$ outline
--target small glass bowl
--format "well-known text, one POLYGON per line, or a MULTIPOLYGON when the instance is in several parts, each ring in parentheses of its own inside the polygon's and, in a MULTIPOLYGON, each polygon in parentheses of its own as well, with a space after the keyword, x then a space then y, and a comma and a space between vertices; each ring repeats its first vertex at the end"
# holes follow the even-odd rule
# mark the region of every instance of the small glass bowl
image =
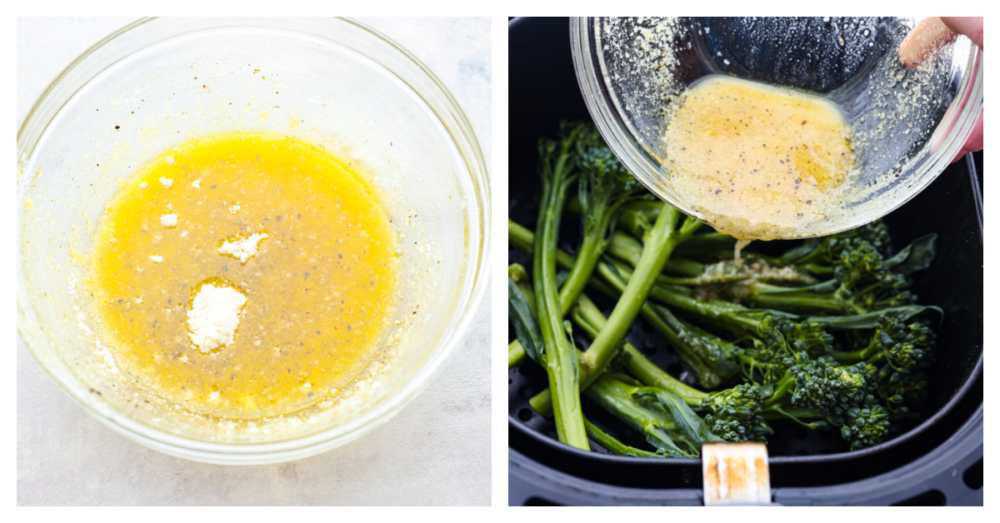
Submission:
POLYGON ((983 103, 982 51, 963 36, 945 47, 925 66, 911 71, 900 65, 897 55, 899 45, 916 23, 914 18, 646 18, 575 18, 570 21, 571 45, 577 78, 590 113, 606 141, 633 175, 656 195, 691 216, 704 219, 670 183, 670 172, 662 164, 666 106, 690 85, 706 76, 720 74, 819 93, 841 106, 856 136, 865 139, 853 141, 859 178, 843 202, 843 212, 810 224, 803 237, 827 235, 857 227, 892 212, 926 187, 947 167, 969 136, 983 103))
POLYGON ((481 303, 489 282, 490 185, 487 165, 471 125, 445 86, 414 56, 384 36, 357 22, 340 19, 142 19, 105 38, 69 65, 37 100, 18 133, 18 195, 17 310, 18 332, 37 361, 69 395, 110 428, 150 448, 182 458, 221 464, 264 464, 303 458, 347 443, 391 418, 433 380, 455 353, 481 303), (87 276, 93 237, 105 207, 127 178, 165 149, 202 136, 236 131, 272 132, 298 138, 362 166, 400 234, 401 299, 420 304, 421 314, 397 318, 401 337, 387 336, 371 364, 348 386, 303 411, 264 420, 225 420, 197 414, 167 403, 116 365, 88 299, 87 276))

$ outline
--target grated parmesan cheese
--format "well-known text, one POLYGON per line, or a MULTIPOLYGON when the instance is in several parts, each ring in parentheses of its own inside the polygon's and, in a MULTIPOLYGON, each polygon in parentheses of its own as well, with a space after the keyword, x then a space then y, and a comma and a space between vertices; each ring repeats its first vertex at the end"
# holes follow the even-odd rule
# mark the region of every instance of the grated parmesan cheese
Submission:
POLYGON ((160 177, 159 181, 163 186, 167 188, 171 187, 173 180, 164 177, 160 177))
POLYGON ((163 261, 163 257, 158 255, 152 255, 149 259, 157 263, 162 263, 163 261))
POLYGON ((248 237, 243 239, 238 238, 234 241, 226 240, 218 250, 220 254, 232 256, 238 259, 244 264, 251 257, 258 253, 258 243, 269 236, 265 233, 255 233, 248 237))
POLYGON ((231 345, 234 341, 236 331, 239 326, 241 311, 247 300, 243 293, 231 287, 223 285, 204 284, 192 302, 192 309, 187 311, 189 332, 189 337, 197 349, 207 353, 218 347, 231 345))
POLYGON ((162 215, 160 221, 162 226, 169 228, 176 227, 178 220, 176 214, 166 214, 162 215))
POLYGON ((200 184, 201 180, 199 179, 192 182, 192 187, 196 189, 200 189, 200 184))
POLYGON ((142 182, 139 184, 139 188, 142 189, 144 189, 149 186, 148 185, 146 182, 142 182))

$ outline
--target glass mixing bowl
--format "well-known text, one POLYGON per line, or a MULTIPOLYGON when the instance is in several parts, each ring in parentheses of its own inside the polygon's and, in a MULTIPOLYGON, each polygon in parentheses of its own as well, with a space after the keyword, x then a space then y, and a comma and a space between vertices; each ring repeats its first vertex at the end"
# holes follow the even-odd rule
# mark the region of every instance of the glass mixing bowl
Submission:
POLYGON ((487 166, 471 125, 444 85, 415 57, 379 33, 349 19, 142 19, 105 38, 68 66, 35 103, 18 133, 17 330, 36 360, 67 393, 112 429, 150 448, 187 459, 224 464, 258 464, 300 459, 347 443, 389 419, 429 384, 455 353, 480 304, 489 281, 490 186, 487 166), (94 234, 105 206, 127 178, 163 150, 201 136, 243 130, 278 133, 298 138, 363 166, 397 229, 401 274, 397 329, 385 336, 370 364, 352 383, 305 410, 269 419, 231 420, 208 417, 173 406, 117 365, 89 301, 88 267, 94 234))
POLYGON ((694 82, 709 75, 719 74, 815 92, 828 98, 843 109, 852 128, 858 175, 838 214, 810 224, 803 237, 825 235, 855 228, 893 211, 929 185, 959 152, 973 127, 983 104, 982 51, 963 36, 941 48, 935 59, 912 71, 902 66, 897 56, 899 46, 917 20, 912 18, 575 18, 570 21, 571 44, 577 78, 591 115, 608 144, 633 175, 654 193, 687 214, 703 219, 671 184, 669 170, 662 165, 666 107, 694 82))

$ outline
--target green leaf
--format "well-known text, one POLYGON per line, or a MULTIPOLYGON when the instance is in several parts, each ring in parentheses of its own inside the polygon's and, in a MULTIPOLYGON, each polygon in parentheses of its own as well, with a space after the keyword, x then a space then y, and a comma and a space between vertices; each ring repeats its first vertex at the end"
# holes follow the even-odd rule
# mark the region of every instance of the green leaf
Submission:
POLYGON ((678 458, 697 458, 700 454, 692 450, 688 450, 682 449, 666 431, 659 427, 651 427, 646 434, 646 442, 658 449, 657 452, 665 454, 667 457, 678 458))
POLYGON ((804 257, 812 253, 822 244, 822 240, 815 238, 810 238, 803 242, 803 244, 787 251, 779 258, 779 265, 786 265, 791 264, 804 257))
POLYGON ((508 288, 509 318, 514 327, 517 337, 528 356, 536 362, 540 362, 540 358, 544 350, 544 346, 539 328, 527 300, 519 287, 512 279, 508 277, 508 288))
POLYGON ((909 245, 894 256, 885 262, 887 267, 900 274, 908 275, 914 272, 928 268, 932 262, 936 255, 936 243, 937 235, 932 233, 916 239, 909 245))
POLYGON ((717 442, 724 441, 711 432, 710 426, 701 418, 678 396, 668 391, 651 387, 642 387, 635 395, 649 399, 654 399, 657 403, 667 409, 676 425, 680 428, 694 441, 699 445, 708 442, 717 442))
POLYGON ((775 383, 767 383, 760 386, 761 390, 761 397, 764 399, 770 398, 774 394, 775 390, 775 383))
POLYGON ((518 286, 527 302, 533 317, 537 317, 536 300, 529 277, 525 268, 520 264, 515 263, 508 266, 508 275, 518 286))
MULTIPOLYGON (((573 335, 572 323, 568 320, 563 320, 563 327, 566 335, 575 353, 577 348, 575 344, 575 339, 573 335)), ((579 362, 577 358, 572 358, 570 361, 573 367, 574 374, 579 381, 579 362)))
POLYGON ((561 289, 569 277, 571 273, 568 271, 559 271, 556 275, 556 286, 561 289))

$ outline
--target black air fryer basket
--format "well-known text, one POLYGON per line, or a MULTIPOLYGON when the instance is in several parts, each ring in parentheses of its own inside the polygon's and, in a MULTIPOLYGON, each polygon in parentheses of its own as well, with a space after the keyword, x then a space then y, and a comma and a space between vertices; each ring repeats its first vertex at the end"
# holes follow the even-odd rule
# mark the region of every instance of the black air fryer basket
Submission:
MULTIPOLYGON (((791 423, 774 422, 775 435, 768 442, 773 502, 790 505, 828 504, 981 505, 983 467, 983 266, 982 187, 976 170, 982 166, 981 152, 957 162, 916 198, 885 218, 896 249, 927 232, 938 233, 938 255, 931 267, 915 276, 914 289, 920 303, 940 305, 946 314, 938 329, 937 355, 928 402, 921 417, 883 444, 851 453, 836 431, 808 431, 791 423)), ((532 411, 527 400, 548 385, 545 371, 530 360, 509 371, 509 505, 561 505, 702 504, 701 461, 694 459, 626 458, 603 453, 596 444, 594 452, 584 452, 558 443, 553 424, 532 411)), ((575 77, 569 42, 569 22, 560 18, 534 19, 518 18, 509 23, 509 127, 510 218, 532 229, 536 220, 538 183, 536 172, 538 138, 555 136, 560 120, 590 119, 575 77)), ((680 361, 657 334, 640 319, 629 334, 629 341, 671 374, 683 377, 680 361)), ((584 400, 586 416, 626 444, 642 444, 615 420, 584 400)), ((575 251, 576 220, 567 220, 560 236, 563 250, 575 251)), ((531 266, 527 257, 512 248, 508 260, 531 266)), ((615 305, 601 300, 606 314, 615 305)))

